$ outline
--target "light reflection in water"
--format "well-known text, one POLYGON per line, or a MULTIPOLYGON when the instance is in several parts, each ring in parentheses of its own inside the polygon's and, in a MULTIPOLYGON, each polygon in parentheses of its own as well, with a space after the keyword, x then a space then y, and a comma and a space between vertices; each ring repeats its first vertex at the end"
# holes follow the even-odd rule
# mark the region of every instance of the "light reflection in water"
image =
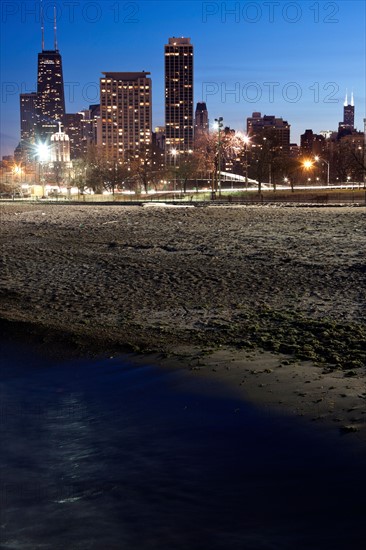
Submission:
POLYGON ((1 350, 4 360, 0 377, 1 429, 2 452, 1 529, 3 549, 74 549, 182 550, 187 548, 204 550, 331 549, 357 548, 363 534, 364 495, 363 457, 355 454, 351 448, 343 452, 337 439, 323 441, 320 434, 307 432, 300 423, 259 411, 242 402, 196 393, 194 380, 179 372, 162 372, 152 367, 134 367, 120 359, 59 364, 48 363, 9 343, 1 350))

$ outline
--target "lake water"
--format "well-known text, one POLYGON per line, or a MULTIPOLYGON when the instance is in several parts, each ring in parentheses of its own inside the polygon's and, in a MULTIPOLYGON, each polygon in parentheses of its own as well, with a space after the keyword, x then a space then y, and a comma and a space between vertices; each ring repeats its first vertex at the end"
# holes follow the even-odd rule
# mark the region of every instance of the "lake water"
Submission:
POLYGON ((244 402, 200 391, 194 378, 181 371, 160 370, 153 366, 135 366, 124 358, 85 360, 50 361, 36 354, 32 348, 7 341, 1 348, 0 400, 1 412, 1 487, 0 544, 3 549, 100 550, 273 550, 362 549, 365 539, 365 456, 344 437, 330 437, 300 421, 262 411, 244 402))

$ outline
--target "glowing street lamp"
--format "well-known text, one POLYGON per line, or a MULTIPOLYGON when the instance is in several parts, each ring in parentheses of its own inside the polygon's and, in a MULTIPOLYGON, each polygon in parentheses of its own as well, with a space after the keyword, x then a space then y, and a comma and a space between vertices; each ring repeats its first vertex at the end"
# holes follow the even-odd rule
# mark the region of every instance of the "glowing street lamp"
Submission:
POLYGON ((11 170, 12 180, 12 191, 13 201, 15 196, 16 182, 16 177, 21 175, 21 171, 22 171, 21 165, 19 165, 15 164, 12 168, 11 170))
POLYGON ((303 162, 303 167, 308 170, 311 170, 309 169, 313 168, 313 162, 310 160, 306 160, 304 161, 303 162))
POLYGON ((330 163, 326 160, 322 158, 318 157, 320 156, 315 156, 314 158, 316 162, 322 162, 326 163, 327 167, 327 185, 329 185, 330 181, 330 163))
POLYGON ((42 186, 42 192, 43 198, 45 195, 44 172, 44 163, 48 161, 50 157, 50 148, 48 144, 43 142, 39 142, 36 146, 36 156, 38 157, 39 167, 39 171, 40 183, 42 186))
POLYGON ((49 150, 49 145, 46 143, 41 142, 37 144, 36 149, 36 156, 38 156, 38 160, 41 162, 46 162, 49 158, 50 151, 49 150))
POLYGON ((176 190, 176 160, 178 152, 178 150, 174 148, 170 151, 174 161, 174 193, 176 190))
POLYGON ((20 165, 15 165, 13 168, 13 174, 17 175, 21 174, 22 169, 20 165))
POLYGON ((21 177, 21 174, 22 170, 21 165, 19 165, 15 164, 12 169, 13 181, 13 186, 15 182, 15 178, 18 176, 21 177))

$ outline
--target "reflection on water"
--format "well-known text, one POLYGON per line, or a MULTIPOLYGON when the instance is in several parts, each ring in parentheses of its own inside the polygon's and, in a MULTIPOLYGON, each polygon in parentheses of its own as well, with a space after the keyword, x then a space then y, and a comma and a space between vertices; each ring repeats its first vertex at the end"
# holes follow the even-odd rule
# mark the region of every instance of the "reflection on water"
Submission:
POLYGON ((363 467, 365 457, 350 448, 341 450, 345 440, 324 440, 319 433, 311 434, 298 422, 261 412, 243 402, 197 394, 195 380, 179 372, 163 372, 153 367, 135 367, 121 359, 51 363, 16 345, 3 344, 0 383, 1 427, 1 540, 3 549, 51 549, 196 550, 342 549, 361 548, 364 540, 365 486, 363 467))

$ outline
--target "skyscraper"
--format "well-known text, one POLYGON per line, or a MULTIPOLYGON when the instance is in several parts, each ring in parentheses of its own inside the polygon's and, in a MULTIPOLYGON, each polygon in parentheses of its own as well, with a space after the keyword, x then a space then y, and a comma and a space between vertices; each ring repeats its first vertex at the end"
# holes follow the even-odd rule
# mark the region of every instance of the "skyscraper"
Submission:
POLYGON ((82 116, 82 122, 81 120, 82 130, 83 153, 87 153, 87 148, 91 145, 96 145, 98 141, 97 137, 98 129, 100 130, 101 123, 100 118, 100 104, 94 104, 88 106, 90 107, 79 112, 82 116))
POLYGON ((346 94, 343 111, 343 121, 339 123, 338 131, 343 134, 351 132, 354 130, 354 113, 355 109, 354 104, 354 97, 352 91, 351 100, 350 104, 348 101, 348 94, 346 91, 346 94))
POLYGON ((18 147, 18 151, 20 156, 20 160, 27 161, 27 162, 33 160, 34 152, 32 149, 36 135, 37 121, 37 93, 33 92, 29 93, 20 94, 20 142, 18 147))
POLYGON ((195 115, 194 128, 194 132, 195 142, 201 135, 209 133, 209 124, 208 113, 206 103, 202 102, 198 102, 196 108, 195 115))
POLYGON ((193 150, 193 46, 190 42, 190 38, 174 38, 169 38, 169 42, 165 47, 165 117, 166 139, 166 147, 167 153, 175 149, 178 153, 193 150))
POLYGON ((85 151, 86 143, 84 145, 83 134, 83 129, 82 125, 83 119, 83 113, 66 113, 64 117, 64 130, 69 138, 70 146, 70 156, 71 160, 81 158, 85 151))
POLYGON ((37 114, 38 118, 37 131, 39 137, 44 138, 50 137, 55 131, 55 121, 63 121, 65 113, 64 82, 63 82, 62 59, 57 44, 56 11, 55 9, 54 18, 54 50, 44 50, 44 31, 43 16, 41 12, 42 36, 42 51, 38 55, 37 101, 37 114))
POLYGON ((64 87, 62 69, 62 59, 58 50, 43 50, 38 56, 38 76, 37 91, 38 99, 37 104, 38 110, 42 119, 57 120, 62 121, 65 113, 64 87))
POLYGON ((20 94, 20 107, 21 129, 21 142, 30 141, 34 138, 35 134, 36 124, 37 120, 36 116, 37 100, 37 93, 33 92, 27 93, 20 94))
POLYGON ((151 144, 152 120, 151 95, 151 80, 148 76, 150 72, 103 72, 104 77, 100 78, 101 122, 101 130, 97 136, 99 145, 103 148, 103 152, 110 158, 117 160, 124 157, 125 153, 129 153, 138 150, 143 145, 151 144))

